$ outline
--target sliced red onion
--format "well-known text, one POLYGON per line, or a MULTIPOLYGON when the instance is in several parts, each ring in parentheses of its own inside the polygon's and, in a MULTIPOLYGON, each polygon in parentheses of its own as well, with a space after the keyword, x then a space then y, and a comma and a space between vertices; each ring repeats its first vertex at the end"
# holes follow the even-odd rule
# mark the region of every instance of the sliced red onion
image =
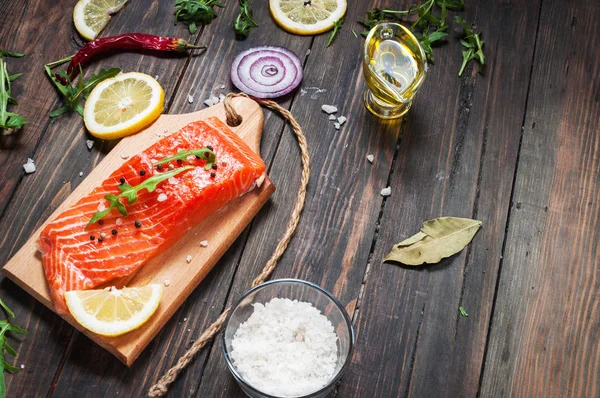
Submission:
POLYGON ((259 98, 274 98, 282 96, 294 90, 300 83, 303 77, 303 73, 301 61, 296 54, 286 48, 273 46, 261 46, 248 49, 237 55, 232 64, 231 71, 231 80, 236 87, 247 94, 259 98))

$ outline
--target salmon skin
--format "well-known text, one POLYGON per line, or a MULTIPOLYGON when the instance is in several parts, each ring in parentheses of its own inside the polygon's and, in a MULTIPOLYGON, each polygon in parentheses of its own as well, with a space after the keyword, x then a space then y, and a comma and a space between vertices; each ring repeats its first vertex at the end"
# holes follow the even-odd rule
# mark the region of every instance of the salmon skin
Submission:
POLYGON ((246 143, 217 118, 210 118, 204 121, 197 121, 162 139, 125 163, 91 192, 47 225, 38 237, 38 247, 42 254, 43 267, 57 313, 68 313, 63 295, 66 291, 91 289, 115 279, 131 275, 156 255, 169 247, 190 229, 237 197, 247 193, 265 179, 265 165, 261 158, 249 148, 246 143), (94 213, 109 207, 109 203, 104 197, 108 194, 120 195, 119 185, 123 179, 131 186, 135 186, 154 175, 189 164, 195 167, 158 184, 155 191, 140 190, 136 201, 130 206, 125 198, 121 201, 127 206, 128 215, 124 216, 114 209, 98 223, 87 226, 94 213), (182 165, 175 161, 164 165, 161 172, 153 163, 184 150, 200 149, 211 146, 216 156, 216 169, 205 170, 206 160, 190 156, 182 165))

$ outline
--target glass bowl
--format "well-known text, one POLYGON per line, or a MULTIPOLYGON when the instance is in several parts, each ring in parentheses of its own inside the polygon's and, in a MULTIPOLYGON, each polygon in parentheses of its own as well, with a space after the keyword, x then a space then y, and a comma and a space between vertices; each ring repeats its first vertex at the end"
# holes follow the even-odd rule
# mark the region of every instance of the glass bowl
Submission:
POLYGON ((306 398, 316 398, 327 397, 333 390, 336 384, 349 364, 354 343, 354 334, 350 319, 344 307, 331 293, 312 283, 296 279, 280 279, 267 282, 251 289, 242 296, 232 309, 227 317, 222 335, 222 347, 227 366, 241 388, 251 398, 281 398, 261 391, 249 384, 238 372, 230 357, 230 353, 232 348, 231 343, 240 324, 245 322, 253 312, 253 303, 265 303, 274 298, 286 298, 310 303, 329 319, 337 335, 337 347, 338 353, 335 371, 327 385, 316 391, 307 395, 296 396, 306 398))

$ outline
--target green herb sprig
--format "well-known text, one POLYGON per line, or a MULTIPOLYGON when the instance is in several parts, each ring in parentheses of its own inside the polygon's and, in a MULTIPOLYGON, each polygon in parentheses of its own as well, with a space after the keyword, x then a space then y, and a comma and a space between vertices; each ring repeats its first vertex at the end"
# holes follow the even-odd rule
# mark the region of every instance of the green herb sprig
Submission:
POLYGON ((249 0, 239 0, 239 6, 240 8, 239 13, 234 23, 234 30, 237 35, 243 38, 248 37, 251 29, 259 26, 254 20, 252 16, 251 4, 249 0))
POLYGON ((465 38, 460 40, 460 42, 465 49, 462 52, 463 62, 459 71, 458 76, 461 76, 467 64, 472 60, 478 61, 480 65, 479 72, 481 73, 485 60, 485 57, 483 53, 483 49, 484 41, 480 37, 481 31, 475 34, 475 27, 469 27, 466 21, 458 16, 455 17, 455 22, 461 25, 465 34, 465 38))
POLYGON ((179 160, 186 161, 188 156, 195 156, 201 159, 206 160, 205 170, 210 170, 216 162, 216 156, 213 151, 207 148, 202 148, 186 151, 179 151, 176 155, 169 157, 164 158, 159 161, 153 163, 153 165, 165 164, 170 162, 179 160))
POLYGON ((106 79, 116 76, 121 71, 119 68, 101 69, 98 73, 93 75, 85 81, 82 76, 84 72, 80 71, 76 85, 74 86, 66 72, 59 70, 57 73, 67 84, 62 83, 52 70, 55 67, 70 61, 73 56, 71 56, 45 65, 45 69, 48 76, 53 84, 62 96, 64 104, 50 113, 51 118, 57 117, 71 111, 76 111, 79 115, 83 117, 83 107, 81 103, 81 99, 87 99, 90 92, 97 84, 106 79))
POLYGON ((470 316, 469 315, 466 311, 462 306, 459 307, 459 311, 461 315, 461 316, 466 317, 470 316))
MULTIPOLYGON (((17 354, 16 350, 9 344, 6 336, 8 332, 19 334, 26 334, 27 331, 9 322, 9 319, 0 320, 0 347, 2 347, 2 358, 0 362, 0 397, 4 398, 6 395, 6 388, 4 374, 5 370, 12 373, 19 371, 20 369, 8 363, 4 355, 5 353, 14 356, 18 355, 17 354)), ((6 311, 10 318, 14 318, 16 316, 0 298, 0 305, 6 311)))
POLYGON ((344 22, 344 18, 341 18, 334 22, 334 24, 333 29, 330 35, 329 39, 327 43, 327 48, 331 45, 335 38, 338 34, 344 22))
POLYGON ((104 197, 110 204, 108 208, 102 211, 96 212, 88 223, 88 226, 95 223, 110 213, 112 209, 117 209, 122 215, 127 216, 128 214, 125 204, 120 201, 121 198, 126 198, 129 206, 137 200, 139 191, 145 189, 149 192, 153 192, 159 183, 164 181, 180 173, 195 168, 192 166, 185 166, 155 175, 145 180, 138 185, 133 187, 128 184, 122 184, 117 187, 122 191, 119 195, 109 194, 104 197))
POLYGON ((194 34, 197 30, 198 25, 205 25, 210 24, 213 19, 217 17, 217 13, 214 7, 224 7, 224 4, 216 0, 177 0, 175 6, 175 25, 180 22, 187 24, 190 34, 194 34))
POLYGON ((25 125, 28 121, 21 115, 7 111, 8 105, 16 105, 17 101, 11 96, 11 82, 23 75, 20 73, 9 75, 6 62, 1 58, 6 57, 20 58, 24 56, 24 54, 15 52, 11 52, 0 50, 0 129, 8 130, 11 129, 19 129, 25 125))

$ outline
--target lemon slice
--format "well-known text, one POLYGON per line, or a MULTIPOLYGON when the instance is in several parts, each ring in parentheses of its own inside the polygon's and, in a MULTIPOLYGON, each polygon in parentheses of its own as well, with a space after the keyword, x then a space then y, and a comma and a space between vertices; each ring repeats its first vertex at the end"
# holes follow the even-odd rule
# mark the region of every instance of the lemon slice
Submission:
POLYGON ((113 287, 104 289, 70 291, 65 293, 66 304, 71 314, 80 325, 97 334, 107 336, 118 336, 124 334, 140 327, 151 317, 158 307, 162 296, 163 288, 161 284, 153 284, 142 287, 123 288, 121 291, 113 287))
POLYGON ((103 139, 117 139, 138 132, 152 123, 159 117, 164 108, 164 91, 158 82, 152 77, 146 74, 135 72, 130 72, 107 79, 98 84, 89 95, 84 108, 84 122, 86 127, 93 136, 103 139))
POLYGON ((73 14, 73 18, 76 29, 82 37, 88 40, 94 40, 97 36, 104 28, 110 20, 110 15, 119 11, 125 4, 128 0, 80 0, 75 6, 73 14))
POLYGON ((294 34, 307 35, 319 34, 329 30, 333 27, 335 22, 344 16, 347 6, 346 0, 269 0, 271 14, 277 24, 285 30, 294 34))

